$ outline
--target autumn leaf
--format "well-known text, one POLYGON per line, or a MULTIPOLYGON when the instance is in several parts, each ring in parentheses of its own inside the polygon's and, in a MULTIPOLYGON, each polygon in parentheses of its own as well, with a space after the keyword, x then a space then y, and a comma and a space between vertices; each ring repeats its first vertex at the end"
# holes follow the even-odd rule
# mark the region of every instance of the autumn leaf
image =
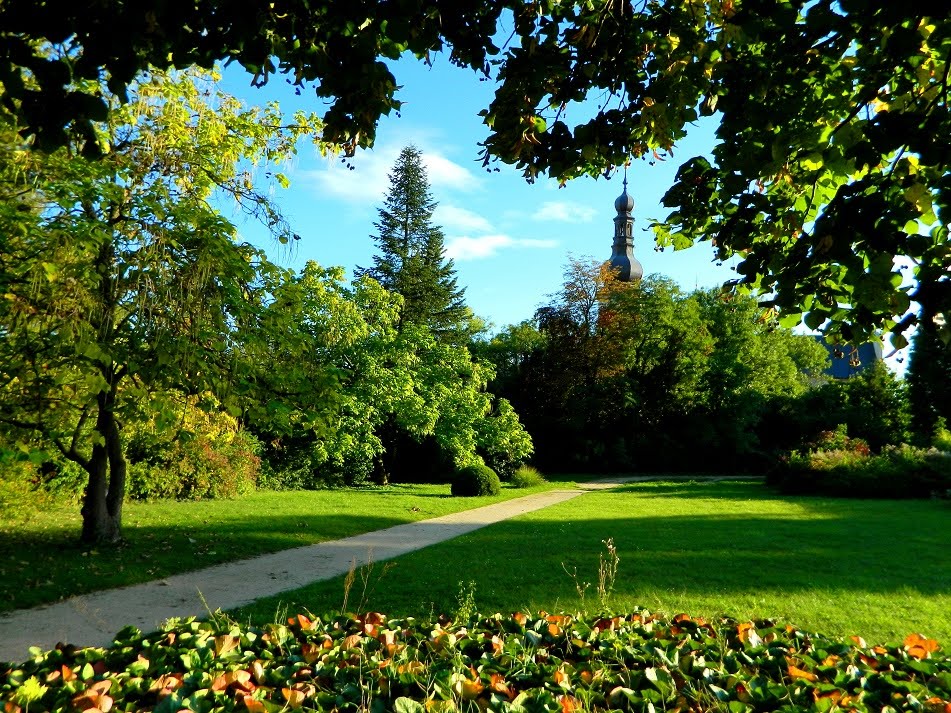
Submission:
POLYGON ((788 668, 788 675, 794 679, 802 679, 814 682, 818 680, 818 676, 810 672, 801 669, 789 663, 788 668))
POLYGON ((509 700, 513 699, 515 695, 505 680, 503 675, 499 673, 492 673, 491 678, 491 682, 489 687, 491 691, 506 696, 509 700))
POLYGON ((267 713, 267 710, 262 701, 256 699, 249 695, 244 695, 242 700, 249 713, 267 713))
POLYGON ((239 637, 231 635, 222 635, 215 638, 215 650, 216 656, 221 656, 230 652, 236 649, 240 642, 239 637))
POLYGON ((574 713, 582 709, 582 703, 576 698, 567 694, 557 697, 561 705, 561 709, 562 713, 574 713))
POLYGON ((930 654, 936 651, 940 648, 936 640, 926 638, 919 634, 913 633, 906 638, 904 642, 904 646, 909 656, 919 659, 928 658, 930 654))
POLYGON ((98 710, 103 713, 107 713, 112 709, 114 702, 112 698, 106 694, 111 689, 112 683, 112 679, 106 679, 92 684, 87 690, 73 697, 72 703, 75 708, 82 711, 87 711, 98 710))
POLYGON ((343 641, 341 645, 342 649, 347 650, 359 647, 364 637, 360 634, 353 634, 346 637, 343 641))

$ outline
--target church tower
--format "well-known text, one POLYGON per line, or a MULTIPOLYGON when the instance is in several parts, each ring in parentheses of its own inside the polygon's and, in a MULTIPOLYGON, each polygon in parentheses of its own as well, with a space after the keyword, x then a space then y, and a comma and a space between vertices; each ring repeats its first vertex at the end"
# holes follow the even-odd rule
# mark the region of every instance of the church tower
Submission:
POLYGON ((627 180, 625 171, 622 194, 615 200, 615 207, 617 214, 614 219, 615 228, 610 262, 611 266, 619 270, 618 279, 625 282, 639 281, 643 276, 643 269, 638 260, 634 257, 633 226, 634 219, 632 213, 634 206, 633 198, 627 193, 627 180))

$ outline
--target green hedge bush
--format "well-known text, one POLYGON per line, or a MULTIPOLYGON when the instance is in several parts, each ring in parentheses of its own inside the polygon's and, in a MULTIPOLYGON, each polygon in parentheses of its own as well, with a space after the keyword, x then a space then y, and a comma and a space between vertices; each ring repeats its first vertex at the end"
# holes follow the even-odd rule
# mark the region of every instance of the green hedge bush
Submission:
POLYGON ((455 474, 451 486, 451 491, 453 496, 473 496, 496 495, 501 492, 501 483, 497 474, 490 468, 483 464, 472 464, 458 469, 455 474))
POLYGON ((217 615, 211 621, 173 620, 159 633, 144 636, 132 627, 121 631, 112 647, 79 649, 62 645, 46 653, 35 649, 27 662, 0 667, 0 705, 6 713, 36 713, 92 710, 217 713, 275 713, 294 711, 397 713, 564 713, 610 711, 686 713, 742 713, 765 712, 946 713, 951 705, 951 661, 936 641, 914 634, 898 645, 870 646, 859 638, 829 638, 767 621, 743 622, 727 619, 708 622, 682 614, 669 619, 639 609, 627 615, 584 618, 561 615, 475 617, 464 626, 445 621, 394 620, 377 613, 312 620, 302 615, 260 628, 244 627, 217 615))

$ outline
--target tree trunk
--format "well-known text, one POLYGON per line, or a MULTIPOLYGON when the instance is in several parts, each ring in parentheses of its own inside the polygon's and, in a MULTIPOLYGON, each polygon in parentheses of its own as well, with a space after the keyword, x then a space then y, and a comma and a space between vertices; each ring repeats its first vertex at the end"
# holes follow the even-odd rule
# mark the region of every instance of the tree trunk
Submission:
POLYGON ((99 397, 96 431, 103 440, 93 447, 91 456, 84 466, 87 471, 89 478, 81 511, 83 519, 81 541, 90 544, 115 543, 121 540, 121 517, 125 483, 126 467, 114 411, 114 392, 103 392, 99 397))

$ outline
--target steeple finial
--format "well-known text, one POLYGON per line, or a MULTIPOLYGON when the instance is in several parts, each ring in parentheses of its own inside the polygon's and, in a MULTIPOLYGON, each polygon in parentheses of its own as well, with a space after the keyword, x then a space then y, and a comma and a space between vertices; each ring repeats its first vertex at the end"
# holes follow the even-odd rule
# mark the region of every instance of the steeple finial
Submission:
POLYGON ((627 186, 627 163, 625 163, 624 167, 624 171, 623 184, 624 192, 626 192, 627 186))

